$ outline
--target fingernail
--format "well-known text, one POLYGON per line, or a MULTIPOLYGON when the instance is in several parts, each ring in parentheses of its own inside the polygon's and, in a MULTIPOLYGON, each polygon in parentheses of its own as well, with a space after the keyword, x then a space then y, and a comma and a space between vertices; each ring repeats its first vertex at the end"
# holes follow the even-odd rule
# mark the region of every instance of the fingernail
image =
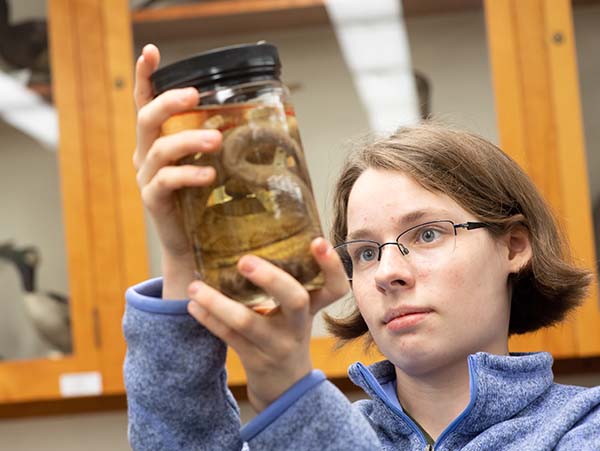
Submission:
POLYGON ((256 257, 252 256, 248 255, 250 256, 245 256, 241 259, 239 268, 241 272, 248 274, 249 274, 255 270, 259 263, 259 261, 256 257))
POLYGON ((199 166, 200 167, 196 167, 196 176, 203 179, 209 177, 212 172, 213 169, 211 167, 199 166))
POLYGON ((198 92, 196 88, 190 87, 183 89, 183 95, 184 95, 186 99, 194 97, 194 98, 198 96, 198 92))
POLYGON ((193 282, 188 288, 188 292, 190 295, 191 296, 197 294, 201 287, 201 283, 199 282, 193 282))
POLYGON ((218 130, 210 129, 203 129, 205 130, 201 130, 202 134, 202 140, 206 143, 211 145, 217 142, 221 138, 221 134, 218 130))
POLYGON ((326 240, 322 239, 318 242, 316 250, 317 252, 320 256, 325 256, 329 250, 330 249, 330 245, 329 244, 326 240))

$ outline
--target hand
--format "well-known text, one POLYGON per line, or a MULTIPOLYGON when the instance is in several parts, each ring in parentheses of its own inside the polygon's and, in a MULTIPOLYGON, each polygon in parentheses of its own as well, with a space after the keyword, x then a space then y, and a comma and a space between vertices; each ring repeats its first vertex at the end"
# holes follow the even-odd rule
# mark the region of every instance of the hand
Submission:
POLYGON ((312 322, 316 313, 322 308, 346 294, 350 288, 339 257, 330 244, 322 238, 316 238, 311 244, 311 252, 322 270, 325 278, 325 287, 310 293, 288 273, 260 258, 250 255, 242 257, 237 264, 239 272, 275 299, 279 306, 266 315, 261 315, 240 303, 228 298, 216 290, 199 281, 192 283, 188 289, 191 301, 188 305, 188 312, 215 335, 222 339, 236 351, 246 371, 248 399, 255 410, 260 412, 280 396, 295 383, 311 371, 310 344, 312 322))
POLYGON ((219 149, 221 142, 221 133, 215 130, 189 130, 167 136, 161 136, 161 125, 172 115, 190 110, 199 103, 199 94, 195 88, 176 89, 168 91, 153 99, 150 77, 159 65, 160 55, 158 48, 150 44, 145 46, 136 64, 136 77, 134 95, 137 112, 137 145, 133 157, 133 162, 137 172, 137 180, 143 202, 155 225, 161 245, 164 282, 163 287, 163 298, 168 299, 181 299, 186 297, 188 284, 194 279, 194 265, 193 252, 188 242, 174 194, 179 188, 193 186, 197 187, 210 185, 216 176, 213 167, 186 165, 177 166, 175 162, 186 155, 198 152, 213 152, 219 149))

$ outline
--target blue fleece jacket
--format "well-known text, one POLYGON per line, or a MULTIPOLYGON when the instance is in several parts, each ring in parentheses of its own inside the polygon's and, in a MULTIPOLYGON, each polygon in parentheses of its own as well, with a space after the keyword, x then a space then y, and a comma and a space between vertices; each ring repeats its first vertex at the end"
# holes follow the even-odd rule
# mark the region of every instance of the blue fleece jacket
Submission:
MULTIPOLYGON (((128 402, 130 444, 135 451, 222 450, 344 450, 430 450, 418 427, 403 411, 394 393, 395 373, 392 363, 385 360, 367 368, 358 362, 349 369, 350 379, 372 398, 350 404, 343 394, 318 371, 314 371, 296 384, 248 424, 241 428, 238 405, 226 386, 225 345, 186 313, 187 300, 165 302, 161 299, 162 283, 160 278, 129 288, 123 325, 128 347, 124 370, 128 402)), ((438 438, 433 449, 437 451, 456 450, 474 451, 505 450, 533 451, 554 450, 600 451, 600 387, 588 389, 554 383, 551 369, 552 357, 546 353, 500 356, 478 353, 469 357, 471 392, 470 403, 462 414, 454 420, 438 438)))

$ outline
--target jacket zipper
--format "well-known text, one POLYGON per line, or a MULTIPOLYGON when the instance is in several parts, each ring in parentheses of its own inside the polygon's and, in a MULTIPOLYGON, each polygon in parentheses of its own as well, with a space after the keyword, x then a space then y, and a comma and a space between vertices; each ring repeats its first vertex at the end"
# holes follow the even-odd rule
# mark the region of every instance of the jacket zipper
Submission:
POLYGON ((435 443, 431 448, 431 451, 435 449, 435 446, 439 445, 451 432, 455 430, 465 417, 471 410, 476 396, 477 390, 475 375, 475 371, 476 361, 473 356, 469 356, 468 359, 469 375, 471 391, 470 395, 470 399, 469 403, 463 412, 443 431, 437 439, 435 443))
POLYGON ((367 369, 359 362, 358 367, 361 374, 373 391, 375 391, 380 399, 395 413, 402 418, 417 435, 425 445, 424 451, 434 451, 436 446, 440 444, 462 421, 472 407, 477 389, 475 383, 475 359, 470 356, 468 357, 469 365, 469 372, 471 388, 470 401, 467 407, 440 435, 433 445, 428 444, 423 434, 412 420, 394 406, 385 402, 386 397, 383 392, 379 389, 379 384, 367 369))
POLYGON ((428 444, 422 432, 412 420, 403 412, 393 405, 389 404, 385 401, 387 397, 386 396, 381 389, 379 384, 369 371, 359 361, 358 367, 361 374, 367 383, 367 384, 377 395, 382 402, 387 405, 390 410, 404 420, 425 446, 424 451, 432 451, 434 450, 433 446, 428 444))

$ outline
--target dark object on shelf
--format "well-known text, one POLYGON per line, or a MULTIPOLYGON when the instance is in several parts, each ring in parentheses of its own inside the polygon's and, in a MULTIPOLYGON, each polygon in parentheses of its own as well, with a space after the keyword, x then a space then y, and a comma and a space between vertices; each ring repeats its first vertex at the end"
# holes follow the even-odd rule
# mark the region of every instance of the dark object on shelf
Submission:
POLYGON ((32 81, 37 83, 50 81, 50 73, 48 49, 47 24, 45 20, 27 20, 14 24, 10 24, 10 6, 7 0, 0 0, 0 55, 7 65, 15 69, 27 69, 31 70, 32 81))
POLYGON ((10 261, 16 266, 21 280, 26 311, 33 324, 42 337, 46 339, 55 349, 63 353, 70 353, 72 349, 72 344, 68 298, 58 293, 37 291, 35 284, 36 268, 39 262, 39 251, 34 247, 15 248, 11 242, 0 245, 0 258, 10 261))
MULTIPOLYGON (((145 0, 139 4, 134 7, 135 10, 141 10, 160 6, 164 7, 165 6, 170 6, 174 4, 197 3, 203 3, 203 0, 197 0, 193 1, 187 0, 145 0)), ((204 0, 204 3, 214 1, 219 1, 217 0, 204 0)))
POLYGON ((415 83, 417 89, 418 99, 420 111, 420 115, 422 119, 426 119, 430 117, 431 111, 431 84, 428 78, 422 73, 418 71, 414 71, 415 83))

